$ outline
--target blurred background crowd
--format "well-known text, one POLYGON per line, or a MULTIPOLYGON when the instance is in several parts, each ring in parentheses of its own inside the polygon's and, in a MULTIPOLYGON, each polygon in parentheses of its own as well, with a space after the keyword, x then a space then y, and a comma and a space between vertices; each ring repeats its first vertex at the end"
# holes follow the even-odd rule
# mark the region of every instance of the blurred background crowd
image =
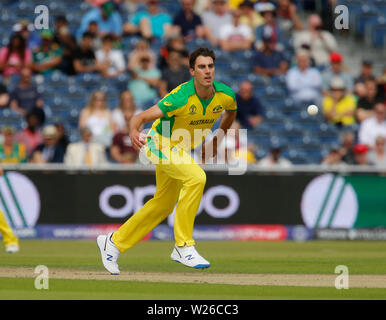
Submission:
POLYGON ((130 164, 138 162, 138 153, 132 148, 129 136, 129 121, 133 115, 150 107, 176 86, 190 79, 188 64, 189 52, 201 46, 213 48, 216 54, 216 79, 235 89, 238 107, 235 140, 226 142, 225 149, 237 151, 227 154, 227 159, 237 157, 262 166, 290 166, 294 164, 320 164, 328 166, 361 165, 386 165, 386 112, 385 105, 386 69, 384 65, 386 41, 386 0, 255 0, 119 0, 13 1, 5 0, 0 3, 0 42, 0 163, 62 163, 79 165, 114 163, 130 164), (36 30, 34 26, 34 7, 45 3, 49 9, 50 29, 36 30), (336 29, 334 8, 341 3, 349 8, 349 29, 336 29), (305 111, 309 104, 316 104, 320 110, 319 115, 311 116, 305 111), (248 129, 248 140, 242 139, 237 130, 243 128, 248 129))

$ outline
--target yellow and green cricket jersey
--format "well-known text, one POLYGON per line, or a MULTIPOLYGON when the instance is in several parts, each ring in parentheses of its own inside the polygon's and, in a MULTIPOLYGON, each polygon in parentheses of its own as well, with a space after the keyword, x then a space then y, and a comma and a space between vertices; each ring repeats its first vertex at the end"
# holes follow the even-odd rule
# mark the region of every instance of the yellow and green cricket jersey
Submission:
POLYGON ((194 138, 195 130, 205 130, 208 134, 209 130, 218 119, 224 110, 237 111, 237 106, 234 91, 226 85, 217 81, 213 82, 215 92, 212 98, 208 100, 203 100, 197 94, 194 85, 194 80, 192 79, 180 85, 173 90, 162 99, 158 104, 164 115, 164 117, 156 120, 153 124, 150 133, 155 131, 159 134, 167 138, 171 138, 173 145, 173 134, 179 129, 183 129, 189 132, 191 139, 190 148, 193 149, 200 145, 204 140, 205 136, 199 140, 194 138))

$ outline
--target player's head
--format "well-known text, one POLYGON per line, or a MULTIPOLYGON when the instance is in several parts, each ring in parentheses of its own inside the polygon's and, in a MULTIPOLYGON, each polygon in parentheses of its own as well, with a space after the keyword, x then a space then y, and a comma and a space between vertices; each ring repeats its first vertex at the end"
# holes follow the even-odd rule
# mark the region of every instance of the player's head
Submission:
POLYGON ((214 67, 215 57, 215 53, 211 50, 207 48, 199 48, 192 52, 189 58, 190 72, 192 76, 199 85, 206 86, 211 86, 213 82, 214 78, 215 66, 214 67))

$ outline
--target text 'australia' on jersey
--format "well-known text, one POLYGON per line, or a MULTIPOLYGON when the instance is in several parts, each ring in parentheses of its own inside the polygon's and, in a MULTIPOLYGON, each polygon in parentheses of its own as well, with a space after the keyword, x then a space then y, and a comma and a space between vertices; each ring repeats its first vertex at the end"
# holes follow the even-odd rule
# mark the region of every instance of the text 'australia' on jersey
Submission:
POLYGON ((213 125, 218 119, 224 110, 237 111, 237 106, 234 91, 226 85, 217 81, 213 82, 215 92, 212 98, 208 100, 201 99, 196 93, 193 79, 180 85, 173 90, 162 99, 158 104, 164 115, 164 116, 153 123, 152 128, 160 134, 165 136, 165 131, 170 138, 176 129, 182 129, 186 130, 190 133, 191 141, 191 148, 193 149, 200 145, 204 139, 200 141, 194 141, 194 130, 199 129, 203 130, 212 128, 213 125), (170 128, 169 132, 162 128, 166 123, 166 128, 170 128))

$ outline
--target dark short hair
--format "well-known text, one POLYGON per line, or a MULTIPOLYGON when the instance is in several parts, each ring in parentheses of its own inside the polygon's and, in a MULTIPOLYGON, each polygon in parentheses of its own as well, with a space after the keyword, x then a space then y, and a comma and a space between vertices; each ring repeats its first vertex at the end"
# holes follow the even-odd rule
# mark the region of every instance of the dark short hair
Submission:
POLYGON ((210 57, 215 61, 216 57, 214 51, 210 49, 200 47, 192 52, 190 55, 189 60, 189 65, 191 69, 194 69, 195 64, 196 60, 199 56, 210 57))
POLYGON ((107 33, 109 34, 104 35, 102 38, 102 42, 111 41, 109 42, 114 42, 115 39, 113 34, 107 33))
POLYGON ((94 38, 95 37, 93 33, 87 31, 83 33, 82 38, 94 38))

